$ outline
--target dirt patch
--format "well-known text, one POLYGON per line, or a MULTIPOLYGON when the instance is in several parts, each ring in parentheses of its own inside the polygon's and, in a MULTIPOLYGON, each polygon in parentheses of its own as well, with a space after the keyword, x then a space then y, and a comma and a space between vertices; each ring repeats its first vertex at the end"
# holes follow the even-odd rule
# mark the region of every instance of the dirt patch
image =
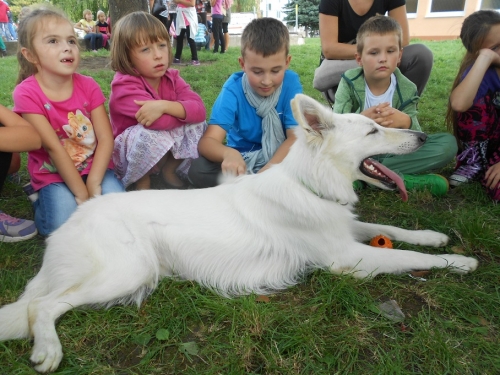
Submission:
POLYGON ((86 70, 98 70, 111 69, 110 64, 110 58, 106 56, 92 56, 94 57, 82 58, 79 65, 79 71, 86 70))

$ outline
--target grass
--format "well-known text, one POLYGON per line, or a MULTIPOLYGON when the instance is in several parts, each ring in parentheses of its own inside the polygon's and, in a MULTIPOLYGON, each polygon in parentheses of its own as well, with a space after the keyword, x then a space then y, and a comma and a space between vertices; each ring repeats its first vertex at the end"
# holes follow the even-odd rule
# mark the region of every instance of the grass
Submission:
MULTIPOLYGON (((396 242, 397 247, 435 253, 457 252, 477 257, 480 261, 478 271, 462 276, 437 269, 425 277, 427 281, 418 281, 406 275, 381 275, 372 280, 361 281, 317 271, 305 277, 297 286, 272 296, 268 302, 249 296, 230 300, 222 298, 188 281, 163 280, 153 295, 138 309, 134 306, 119 306, 106 310, 76 309, 60 318, 58 329, 65 356, 56 374, 374 374, 500 374, 499 338, 500 306, 500 207, 489 200, 478 183, 453 189, 445 198, 435 198, 426 193, 410 193, 410 202, 404 203, 393 193, 370 189, 361 191, 358 212, 362 220, 400 226, 409 229, 433 229, 451 236, 451 243, 444 249, 424 248, 396 242), (373 306, 390 299, 395 300, 406 315, 403 324, 394 323, 378 314, 373 306)), ((443 121, 450 88, 463 50, 457 41, 425 42, 434 52, 435 64, 428 86, 421 100, 419 121, 427 132, 445 131, 443 121)), ((28 280, 35 275, 40 267, 44 245, 41 237, 17 244, 0 243, 0 305, 12 302, 19 296, 28 280)), ((226 55, 200 52, 201 67, 181 67, 181 75, 202 97, 209 111, 228 75, 239 69, 237 48, 230 48, 226 55)), ((307 39, 304 46, 293 46, 291 68, 299 73, 305 93, 319 100, 321 96, 312 87, 312 80, 319 54, 319 39, 307 39)), ((0 342, 0 374, 34 374, 28 359, 32 343, 28 340, 0 342)), ((8 183, 0 197, 1 209, 19 217, 32 217, 32 212, 19 186, 8 183)), ((0 99, 3 105, 10 105, 16 72, 16 60, 11 57, 0 60, 0 99)), ((83 70, 97 80, 108 98, 112 71, 83 70)), ((453 169, 451 165, 440 172, 447 176, 453 169)), ((27 181, 28 177, 23 167, 22 180, 27 181)))

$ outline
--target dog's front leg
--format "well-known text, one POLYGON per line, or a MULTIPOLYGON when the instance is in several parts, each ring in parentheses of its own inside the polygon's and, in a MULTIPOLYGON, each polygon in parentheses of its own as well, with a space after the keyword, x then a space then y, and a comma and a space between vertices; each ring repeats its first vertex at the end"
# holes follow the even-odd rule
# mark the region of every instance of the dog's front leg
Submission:
POLYGON ((400 241, 412 244, 426 246, 440 247, 444 246, 448 243, 449 239, 445 234, 429 230, 408 230, 386 225, 375 224, 356 221, 354 224, 354 229, 355 235, 358 241, 365 242, 378 235, 383 235, 393 240, 400 241))
POLYGON ((358 243, 354 243, 333 262, 331 263, 330 270, 334 273, 338 274, 343 273, 348 273, 358 278, 372 277, 382 273, 398 274, 414 270, 429 270, 433 268, 445 268, 449 267, 450 271, 457 273, 467 273, 476 269, 478 263, 476 259, 454 254, 436 255, 426 254, 413 251, 381 248, 373 247, 358 243))

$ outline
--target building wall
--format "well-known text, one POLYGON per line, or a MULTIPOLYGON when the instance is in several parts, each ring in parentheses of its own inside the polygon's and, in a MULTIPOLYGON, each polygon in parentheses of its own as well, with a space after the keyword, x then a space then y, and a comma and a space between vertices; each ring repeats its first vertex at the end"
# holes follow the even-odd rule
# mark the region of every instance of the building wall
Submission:
MULTIPOLYGON (((463 21, 467 16, 479 9, 496 8, 500 8, 500 1, 494 0, 465 0, 463 11, 451 12, 431 12, 432 1, 437 2, 433 5, 438 6, 449 0, 417 0, 417 13, 408 13, 410 34, 410 38, 415 38, 431 40, 435 40, 454 39, 459 37, 460 32, 463 21)), ((407 7, 409 11, 415 8, 415 2, 411 2, 407 0, 407 7)), ((458 2, 460 0, 451 0, 458 2)))

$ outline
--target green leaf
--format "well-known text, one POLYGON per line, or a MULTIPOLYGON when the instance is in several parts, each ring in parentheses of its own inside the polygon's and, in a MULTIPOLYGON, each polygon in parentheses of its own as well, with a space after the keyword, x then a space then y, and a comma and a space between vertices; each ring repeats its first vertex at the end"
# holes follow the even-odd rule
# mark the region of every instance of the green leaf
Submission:
POLYGON ((179 345, 179 351, 185 355, 189 356, 190 355, 197 355, 199 351, 198 344, 197 346, 196 342, 187 342, 179 345))
POLYGON ((169 331, 166 329, 159 329, 156 333, 156 338, 161 341, 164 341, 169 339, 169 335, 170 335, 169 331))
POLYGON ((147 345, 150 341, 152 337, 148 334, 141 334, 137 335, 134 335, 132 338, 134 342, 138 344, 143 346, 147 345))

